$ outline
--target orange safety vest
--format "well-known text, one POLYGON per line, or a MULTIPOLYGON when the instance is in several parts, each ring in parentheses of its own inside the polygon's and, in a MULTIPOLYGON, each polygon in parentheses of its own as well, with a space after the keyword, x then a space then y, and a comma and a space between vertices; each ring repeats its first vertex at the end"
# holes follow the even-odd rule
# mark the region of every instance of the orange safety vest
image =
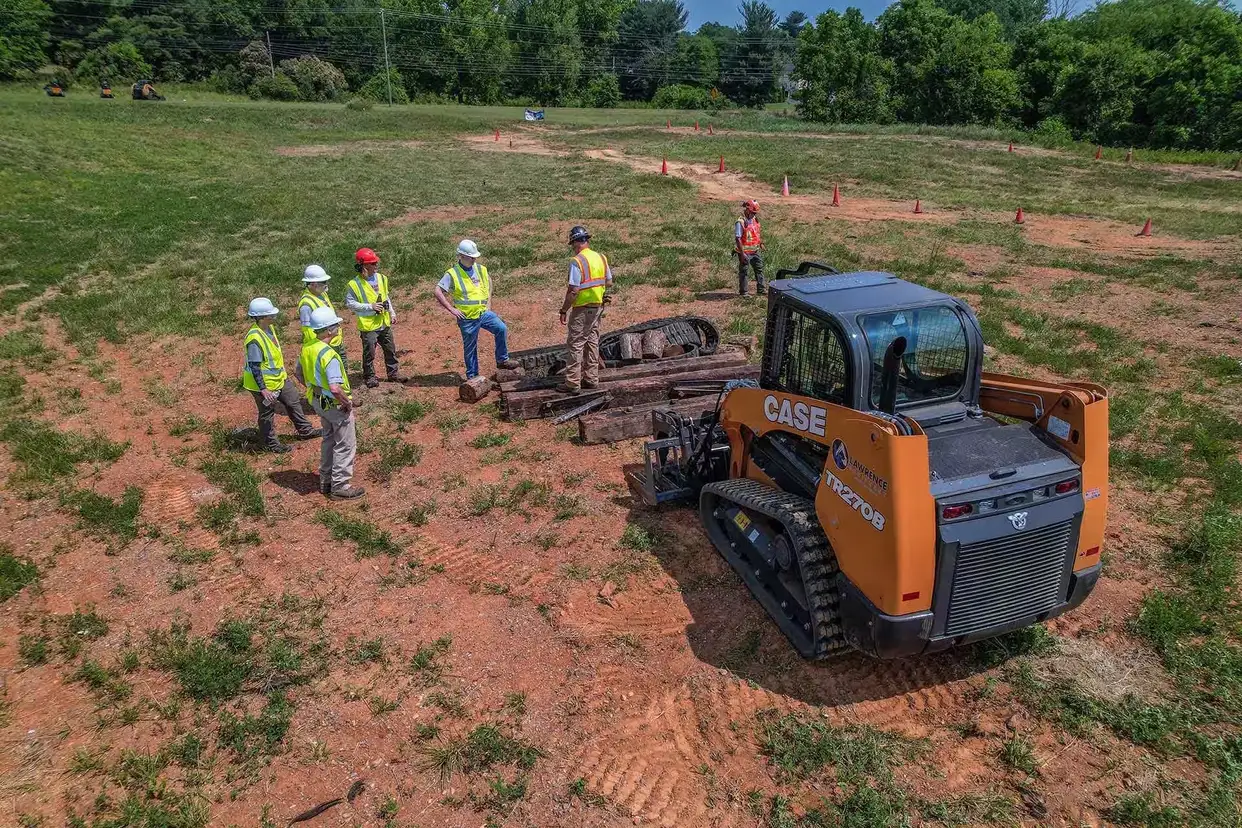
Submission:
POLYGON ((755 218, 748 220, 743 217, 742 222, 741 248, 744 253, 751 254, 759 251, 761 244, 761 229, 759 220, 755 218))

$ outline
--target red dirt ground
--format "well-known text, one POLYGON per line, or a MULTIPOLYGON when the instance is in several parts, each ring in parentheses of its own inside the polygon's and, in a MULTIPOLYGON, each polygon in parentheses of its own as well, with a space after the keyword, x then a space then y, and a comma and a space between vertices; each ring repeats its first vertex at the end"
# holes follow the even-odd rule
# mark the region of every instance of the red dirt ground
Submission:
MULTIPOLYGON (((547 754, 534 771, 530 792, 506 824, 544 826, 744 826, 757 824, 744 805, 746 791, 787 792, 811 806, 815 799, 773 781, 752 737, 755 712, 769 708, 879 727, 931 740, 930 760, 901 769, 902 782, 928 798, 1012 788, 992 755, 1015 728, 1034 740, 1042 768, 1025 805, 1035 822, 1088 821, 1134 781, 1144 753, 1119 742, 1061 744, 1045 724, 1017 719, 1005 694, 984 694, 984 675, 960 652, 882 664, 854 655, 818 665, 801 662, 702 536, 692 510, 643 510, 628 494, 622 467, 639 459, 639 442, 582 448, 560 440, 549 422, 507 425, 454 400, 460 357, 453 323, 440 312, 406 307, 395 332, 411 384, 359 392, 363 430, 390 397, 433 400, 437 411, 470 414, 470 424, 444 441, 429 417, 400 436, 425 447, 422 463, 371 489, 365 501, 330 507, 380 523, 425 564, 444 567, 424 584, 381 590, 379 578, 396 567, 387 557, 356 561, 349 544, 336 544, 313 518, 326 504, 314 490, 318 443, 297 443, 287 463, 254 456, 272 517, 255 524, 263 542, 197 567, 198 584, 175 594, 165 584, 174 571, 166 541, 141 538, 111 557, 102 543, 82 536, 63 513, 6 496, 0 509, 17 552, 41 559, 56 551, 41 588, 13 598, 0 617, 0 634, 11 643, 32 617, 94 604, 113 628, 90 652, 107 664, 120 644, 185 613, 198 633, 286 592, 326 599, 328 637, 337 649, 350 637, 382 636, 395 655, 388 665, 358 668, 336 661, 326 676, 294 694, 299 705, 286 746, 257 784, 214 802, 212 824, 254 824, 265 803, 278 821, 342 792, 354 778, 372 786, 360 799, 320 817, 320 824, 371 824, 382 795, 398 797, 403 820, 425 825, 478 826, 482 815, 440 802, 465 790, 460 775, 444 783, 420 766, 412 729, 434 712, 401 665, 421 642, 452 634, 448 687, 463 693, 468 719, 445 724, 449 733, 498 716, 507 692, 528 694, 519 732, 547 754), (585 499, 587 515, 556 522, 547 506, 469 519, 465 497, 479 485, 529 477, 585 499), (492 429, 508 433, 524 453, 545 453, 491 465, 467 441, 492 429), (627 553, 616 545, 628 520, 661 533, 654 555, 627 553), (633 564, 609 604, 598 600, 605 567, 622 560, 633 564), (440 506, 428 525, 416 530, 402 518, 412 502, 433 497, 440 506), (365 702, 373 692, 402 699, 398 710, 376 719, 365 702), (567 794, 579 777, 602 804, 589 806, 567 794), (468 488, 445 494, 442 479, 460 473, 468 488), (540 532, 555 532, 558 540, 545 551, 537 542, 540 532), (589 568, 592 577, 568 576, 566 567, 589 568)), ((125 349, 99 347, 122 391, 114 396, 76 367, 31 379, 33 390, 56 401, 67 387, 82 388, 85 410, 62 419, 63 427, 131 441, 130 451, 92 483, 112 497, 134 483, 147 493, 143 518, 194 547, 217 548, 218 540, 197 523, 194 504, 220 496, 196 471, 207 437, 170 438, 165 422, 174 415, 144 396, 151 380, 125 349), (199 451, 180 467, 170 462, 188 447, 199 451)), ((80 793, 80 780, 65 771, 78 747, 154 748, 179 730, 153 715, 126 729, 92 730, 94 702, 81 684, 64 683, 53 665, 19 670, 13 646, 0 650, 11 707, 0 771, 15 809, 59 814, 80 793)), ((177 411, 243 426, 253 421, 252 403, 244 395, 199 393, 236 369, 234 338, 223 338, 198 361, 192 349, 171 346, 161 380, 182 397, 177 411)), ((1109 643, 1147 586, 1121 568, 1080 610, 1053 625, 1059 635, 1109 643)), ((499 298, 515 348, 556 341, 555 290, 499 298)), ((1114 561, 1146 542, 1137 515, 1147 505, 1117 493, 1108 541, 1114 561)), ((611 328, 667 312, 654 288, 627 290, 605 322, 611 328)), ((172 689, 159 672, 139 672, 137 694, 164 701, 172 689)), ((420 289, 392 273, 400 305, 420 289)), ((365 482, 376 455, 361 455, 358 475, 365 482)), ((685 312, 716 313, 720 305, 692 303, 685 312)))

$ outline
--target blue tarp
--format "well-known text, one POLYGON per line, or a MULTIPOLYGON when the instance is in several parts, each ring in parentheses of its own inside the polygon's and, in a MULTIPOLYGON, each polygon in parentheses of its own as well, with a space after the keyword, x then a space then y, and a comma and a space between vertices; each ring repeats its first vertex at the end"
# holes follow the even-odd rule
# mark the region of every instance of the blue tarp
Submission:
POLYGON ((525 120, 530 121, 539 121, 544 120, 545 115, 544 110, 540 109, 539 110, 525 109, 525 120))

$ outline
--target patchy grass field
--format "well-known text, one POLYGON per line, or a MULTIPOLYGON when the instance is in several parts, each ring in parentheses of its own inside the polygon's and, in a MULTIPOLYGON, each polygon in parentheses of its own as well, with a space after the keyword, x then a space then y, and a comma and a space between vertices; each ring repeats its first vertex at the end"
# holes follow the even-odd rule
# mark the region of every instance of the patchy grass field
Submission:
POLYGON ((524 125, 517 110, 259 105, 190 94, 154 105, 0 91, 0 292, 8 312, 0 336, 0 522, 0 781, 6 825, 278 825, 326 800, 354 795, 319 820, 365 825, 860 826, 1020 824, 1239 825, 1242 770, 1242 609, 1235 598, 1242 533, 1242 239, 1242 179, 1219 158, 1179 167, 1162 158, 1093 162, 1090 148, 1015 147, 991 133, 815 131, 771 111, 700 118, 645 111, 551 111, 545 124, 524 125), (455 402, 461 357, 455 329, 430 296, 462 235, 481 244, 516 348, 554 342, 568 227, 587 223, 620 281, 606 327, 677 313, 709 314, 731 333, 762 335, 763 306, 732 297, 731 224, 739 198, 761 200, 770 271, 813 257, 842 267, 883 269, 964 296, 980 313, 994 370, 1101 382, 1111 389, 1113 487, 1104 579, 1084 607, 1046 626, 948 654, 887 664, 853 656, 815 665, 800 661, 684 511, 648 512, 629 498, 621 470, 637 446, 578 446, 548 422, 499 423, 495 408, 455 402), (287 360, 298 338, 292 310, 305 264, 324 263, 340 296, 355 247, 379 249, 397 295, 396 337, 408 386, 361 390, 359 475, 371 489, 363 503, 327 506, 316 491, 317 442, 278 458, 239 451, 232 430, 253 424, 252 402, 237 387, 244 302, 265 294, 280 305, 287 360), (1156 235, 1134 237, 1149 216, 1156 235))

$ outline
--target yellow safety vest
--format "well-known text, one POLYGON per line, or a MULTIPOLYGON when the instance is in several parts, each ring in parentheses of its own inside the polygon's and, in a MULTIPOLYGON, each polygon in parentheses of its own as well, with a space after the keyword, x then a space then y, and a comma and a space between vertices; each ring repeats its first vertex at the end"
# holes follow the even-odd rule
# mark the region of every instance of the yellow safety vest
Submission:
MULTIPOLYGON (((387 303, 389 299, 388 280, 384 274, 377 274, 378 292, 374 290, 364 276, 358 274, 349 284, 349 289, 353 292, 355 300, 360 303, 371 305, 381 302, 387 303)), ((357 325, 359 330, 365 332, 378 330, 391 325, 391 315, 387 307, 382 313, 357 316, 357 325)))
MULTIPOLYGON (((318 308, 327 307, 335 312, 334 306, 326 293, 321 296, 316 295, 307 290, 305 290, 299 302, 299 310, 304 306, 309 308, 312 312, 318 308)), ((319 340, 313 328, 302 326, 303 346, 319 340)), ((331 339, 329 344, 339 348, 343 341, 341 332, 340 331, 331 339)))
POLYGON ((577 264, 583 280, 579 286, 573 303, 573 307, 601 305, 604 297, 608 267, 607 259, 601 254, 589 248, 584 248, 573 259, 577 264))
POLYGON ((257 325, 252 325, 245 338, 243 346, 243 365, 242 376, 243 386, 248 390, 256 392, 260 391, 248 367, 248 346, 253 342, 259 345, 263 358, 261 370, 266 390, 279 391, 287 381, 280 344, 274 328, 270 337, 257 325))
POLYGON ((490 293, 490 281, 487 268, 476 262, 475 267, 479 279, 477 285, 470 277, 458 262, 453 265, 446 273, 450 278, 453 291, 453 304, 468 319, 478 319, 486 312, 490 293))
MULTIPOLYGON (((341 360, 339 353, 327 343, 317 340, 303 346, 300 357, 301 370, 307 387, 307 401, 313 403, 316 396, 320 398, 321 408, 332 408, 337 406, 327 378, 327 366, 334 359, 341 360)), ((347 397, 352 393, 343 361, 341 367, 342 380, 341 385, 347 397)))

